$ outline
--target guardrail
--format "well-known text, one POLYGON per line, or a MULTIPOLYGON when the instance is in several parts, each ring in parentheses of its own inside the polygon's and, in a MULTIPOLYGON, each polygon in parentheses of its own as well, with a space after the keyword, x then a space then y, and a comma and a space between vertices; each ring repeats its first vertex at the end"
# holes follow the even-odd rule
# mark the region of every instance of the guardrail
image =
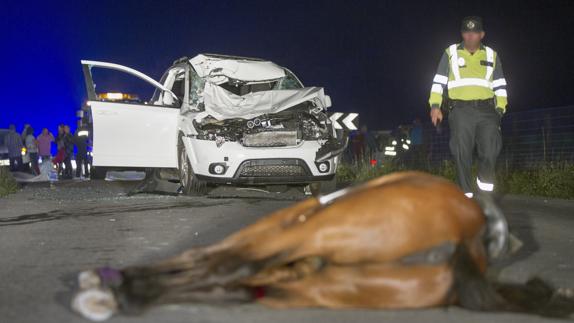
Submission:
MULTIPOLYGON (((541 164, 546 164, 550 162, 565 162, 574 163, 574 106, 561 107, 540 109, 507 113, 502 120, 501 128, 503 140, 503 147, 498 162, 503 166, 518 169, 531 168, 541 164)), ((428 122, 423 125, 423 143, 402 154, 399 153, 395 159, 404 167, 409 168, 430 169, 452 159, 448 144, 450 135, 448 126, 448 122, 444 121, 437 129, 428 122)), ((388 143, 377 142, 377 149, 370 149, 366 146, 360 159, 352 150, 352 144, 347 155, 347 161, 366 161, 379 158, 388 143)))
MULTIPOLYGON (((549 108, 507 113, 502 120, 501 128, 503 140, 503 147, 498 161, 508 167, 523 168, 534 167, 542 163, 553 162, 574 162, 574 105, 565 107, 549 108)), ((426 153, 417 158, 424 158, 421 162, 426 165, 434 165, 443 161, 452 159, 448 144, 450 133, 446 122, 439 131, 430 125, 426 125, 423 134, 423 144, 426 153)))

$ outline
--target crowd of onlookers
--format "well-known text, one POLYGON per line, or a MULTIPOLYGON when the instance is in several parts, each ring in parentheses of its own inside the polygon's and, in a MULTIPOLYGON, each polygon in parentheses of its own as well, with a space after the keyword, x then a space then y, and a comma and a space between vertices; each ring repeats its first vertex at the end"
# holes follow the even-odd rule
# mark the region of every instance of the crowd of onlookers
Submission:
POLYGON ((56 137, 47 128, 43 128, 41 133, 37 136, 31 125, 26 124, 21 133, 17 133, 15 125, 11 124, 9 128, 9 132, 4 136, 4 143, 8 150, 11 171, 29 171, 36 175, 41 175, 40 162, 53 164, 58 174, 61 178, 68 179, 74 178, 72 161, 75 156, 76 168, 75 176, 78 178, 89 178, 88 141, 89 139, 87 131, 77 130, 73 135, 69 126, 63 124, 58 126, 58 132, 56 137), (56 145, 56 154, 52 156, 52 145, 56 145))
POLYGON ((423 126, 420 118, 416 118, 412 124, 398 126, 392 130, 386 131, 369 131, 365 124, 358 130, 351 132, 349 136, 349 143, 347 152, 343 157, 346 162, 357 163, 368 162, 375 165, 381 161, 381 156, 388 158, 400 163, 407 168, 417 169, 421 169, 427 158, 424 142, 423 126), (386 149, 392 148, 390 154, 386 149))

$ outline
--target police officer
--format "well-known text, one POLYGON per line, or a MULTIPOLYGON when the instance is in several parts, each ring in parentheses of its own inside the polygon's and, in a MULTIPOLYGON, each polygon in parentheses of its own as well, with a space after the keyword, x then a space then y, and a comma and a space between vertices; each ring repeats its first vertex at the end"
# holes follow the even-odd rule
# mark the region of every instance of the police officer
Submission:
POLYGON ((496 160, 502 147, 500 128, 500 120, 506 109, 507 103, 506 81, 504 77, 500 59, 495 51, 481 42, 485 35, 481 17, 468 17, 463 20, 461 28, 463 43, 450 45, 444 52, 433 80, 429 102, 431 107, 431 120, 435 126, 442 121, 443 115, 440 108, 443 103, 443 97, 447 98, 448 106, 451 110, 448 116, 450 131, 450 140, 449 145, 455 161, 456 166, 458 183, 467 195, 472 198, 476 185, 480 191, 493 191, 494 185, 496 160), (473 154, 476 147, 478 158, 478 175, 476 179, 472 178, 471 173, 473 154))

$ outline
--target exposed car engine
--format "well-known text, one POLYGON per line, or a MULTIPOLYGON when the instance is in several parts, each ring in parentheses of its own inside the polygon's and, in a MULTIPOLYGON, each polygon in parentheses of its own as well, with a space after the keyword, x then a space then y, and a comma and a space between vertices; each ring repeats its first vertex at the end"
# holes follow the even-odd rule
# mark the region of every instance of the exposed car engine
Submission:
POLYGON ((328 140, 333 136, 330 120, 322 109, 315 108, 312 102, 307 101, 300 104, 290 109, 273 114, 265 114, 249 120, 239 118, 222 120, 218 120, 208 116, 199 121, 195 120, 194 126, 198 132, 196 139, 217 141, 218 147, 227 141, 238 142, 247 147, 271 147, 294 146, 305 140, 328 140))

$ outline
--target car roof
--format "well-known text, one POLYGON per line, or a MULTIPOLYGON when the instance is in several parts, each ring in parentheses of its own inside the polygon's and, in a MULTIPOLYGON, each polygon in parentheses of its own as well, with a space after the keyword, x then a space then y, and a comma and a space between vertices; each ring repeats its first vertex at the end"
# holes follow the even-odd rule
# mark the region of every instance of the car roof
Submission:
POLYGON ((206 53, 202 53, 199 55, 203 55, 209 57, 222 59, 241 60, 261 61, 267 61, 267 60, 259 58, 249 57, 240 56, 228 55, 220 54, 206 53))
POLYGON ((172 67, 180 64, 188 62, 198 57, 199 56, 203 56, 216 59, 223 60, 233 60, 252 61, 261 62, 270 61, 260 58, 250 57, 231 55, 220 54, 208 53, 199 53, 191 58, 187 56, 184 56, 177 59, 172 63, 172 67))

